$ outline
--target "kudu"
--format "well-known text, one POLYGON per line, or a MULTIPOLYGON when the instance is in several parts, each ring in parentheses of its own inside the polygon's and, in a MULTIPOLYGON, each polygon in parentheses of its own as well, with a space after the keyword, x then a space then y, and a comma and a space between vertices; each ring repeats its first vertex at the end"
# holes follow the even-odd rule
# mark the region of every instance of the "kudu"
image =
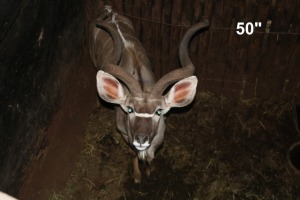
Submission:
POLYGON ((91 58, 95 66, 99 70, 96 77, 97 81, 97 89, 100 97, 107 102, 120 105, 116 107, 116 125, 126 143, 129 145, 136 154, 133 160, 134 172, 134 179, 137 184, 141 181, 141 174, 138 164, 138 159, 148 162, 148 166, 146 170, 148 177, 150 173, 149 166, 154 157, 155 152, 162 143, 164 138, 165 126, 164 115, 173 107, 182 107, 188 105, 193 101, 196 91, 197 83, 197 79, 193 74, 195 68, 189 57, 188 48, 189 43, 193 35, 198 31, 208 26, 208 21, 204 21, 191 27, 185 34, 180 44, 179 52, 179 56, 182 67, 175 70, 165 75, 156 82, 147 57, 144 48, 136 37, 132 22, 124 16, 112 12, 111 7, 107 6, 100 13, 98 18, 91 24, 90 31, 91 35, 90 46, 90 50, 91 58), (165 95, 165 90, 174 84, 165 95))

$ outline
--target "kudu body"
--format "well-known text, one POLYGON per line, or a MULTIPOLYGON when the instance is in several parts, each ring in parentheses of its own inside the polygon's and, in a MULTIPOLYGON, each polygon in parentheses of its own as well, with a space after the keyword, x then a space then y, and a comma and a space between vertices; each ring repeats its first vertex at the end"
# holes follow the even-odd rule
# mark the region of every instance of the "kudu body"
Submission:
MULTIPOLYGON (((134 179, 136 183, 141 182, 141 174, 138 164, 138 159, 145 161, 150 164, 158 147, 162 144, 164 138, 165 126, 164 115, 168 112, 171 107, 182 107, 190 104, 193 100, 196 92, 197 82, 197 78, 193 76, 194 70, 194 66, 191 61, 188 54, 188 46, 192 36, 199 30, 208 26, 208 21, 205 21, 190 28, 185 35, 180 45, 179 56, 182 67, 175 70, 165 75, 156 82, 149 61, 141 44, 135 35, 134 29, 131 21, 125 17, 112 12, 110 7, 106 6, 102 11, 94 23, 91 24, 90 31, 91 35, 90 46, 91 59, 98 70, 97 77, 97 89, 100 97, 104 100, 111 103, 118 104, 116 108, 116 117, 117 129, 120 131, 123 138, 136 154, 133 160, 134 170, 134 179), (167 94, 163 95, 166 88, 173 84, 167 94)), ((150 175, 150 169, 146 168, 147 175, 150 175)))

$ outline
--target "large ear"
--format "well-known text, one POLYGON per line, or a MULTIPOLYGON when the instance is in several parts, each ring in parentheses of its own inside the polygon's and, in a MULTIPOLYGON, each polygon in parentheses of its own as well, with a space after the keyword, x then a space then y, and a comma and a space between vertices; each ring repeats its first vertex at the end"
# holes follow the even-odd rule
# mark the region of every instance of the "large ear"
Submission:
POLYGON ((97 81, 97 88, 99 96, 104 100, 110 103, 121 104, 124 102, 125 98, 123 87, 119 81, 113 76, 112 75, 101 70, 99 70, 96 77, 97 81))
POLYGON ((165 98, 165 100, 167 107, 171 108, 172 107, 183 107, 189 104, 193 101, 196 91, 198 81, 196 77, 197 76, 190 76, 190 77, 183 79, 175 84, 166 95, 165 98))

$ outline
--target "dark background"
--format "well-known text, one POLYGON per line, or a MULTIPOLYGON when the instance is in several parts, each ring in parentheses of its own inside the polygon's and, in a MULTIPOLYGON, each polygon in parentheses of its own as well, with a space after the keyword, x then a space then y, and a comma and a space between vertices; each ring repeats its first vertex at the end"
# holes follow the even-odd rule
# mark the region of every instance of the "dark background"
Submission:
POLYGON ((53 114, 59 109, 61 96, 67 83, 67 78, 73 69, 67 64, 77 59, 82 49, 84 42, 85 23, 84 6, 84 2, 77 0, 73 1, 48 1, 6 0, 0 2, 0 28, 0 95, 1 93, 0 103, 0 189, 12 193, 17 192, 22 175, 23 168, 29 159, 31 154, 46 144, 43 138, 47 129, 53 114))
MULTIPOLYGON (((79 123, 77 117, 83 113, 88 113, 96 104, 97 99, 94 84, 94 71, 86 51, 86 31, 93 12, 104 2, 72 0, 55 0, 51 1, 35 0, 5 0, 0 2, 0 139, 0 190, 16 195, 26 175, 33 157, 39 162, 40 149, 45 149, 51 142, 51 136, 63 134, 75 124, 84 123, 85 116, 79 123), (74 115, 62 115, 58 121, 62 124, 58 127, 53 121, 55 115, 68 106, 74 115), (61 127, 68 127, 62 131, 61 127), (66 116, 73 120, 68 121, 66 116)), ((198 89, 236 98, 256 98, 263 99, 282 96, 299 102, 300 72, 300 2, 296 0, 247 0, 223 0, 219 1, 205 0, 150 1, 142 0, 115 0, 109 1, 115 11, 125 15, 133 21, 137 32, 152 62, 153 69, 157 77, 179 66, 177 51, 180 40, 187 28, 204 18, 210 21, 209 30, 194 37, 190 50, 192 59, 196 65, 196 74, 200 80, 198 89), (236 35, 236 22, 257 22, 262 22, 262 28, 256 28, 253 35, 236 35), (271 19, 270 33, 266 33, 266 22, 271 19)))

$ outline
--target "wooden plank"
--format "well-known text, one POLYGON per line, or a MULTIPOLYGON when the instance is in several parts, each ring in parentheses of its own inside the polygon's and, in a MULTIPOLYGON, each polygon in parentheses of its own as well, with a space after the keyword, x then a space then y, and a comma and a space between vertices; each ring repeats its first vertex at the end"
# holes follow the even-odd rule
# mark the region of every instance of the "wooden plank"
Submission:
POLYGON ((152 55, 150 54, 151 50, 150 48, 152 45, 151 39, 152 33, 153 23, 149 21, 153 20, 151 19, 152 15, 151 9, 153 5, 153 1, 142 0, 141 9, 141 18, 144 20, 141 20, 141 27, 142 33, 141 38, 140 38, 143 45, 150 60, 151 65, 153 72, 154 70, 155 65, 153 65, 153 62, 154 58, 150 56, 152 55))
MULTIPOLYGON (((264 80, 263 84, 263 90, 268 91, 269 95, 282 95, 284 89, 287 82, 290 86, 290 80, 293 75, 297 70, 292 67, 287 62, 286 56, 289 49, 294 45, 295 39, 289 35, 270 35, 267 45, 267 50, 266 55, 262 58, 263 60, 262 64, 259 66, 260 70, 257 76, 264 80), (290 71, 293 71, 291 75, 290 71)), ((293 12, 299 13, 298 11, 294 11, 288 15, 285 15, 283 10, 286 5, 281 1, 277 1, 271 13, 271 17, 272 21, 271 31, 287 32, 286 28, 287 28, 286 24, 290 25, 292 21, 291 17, 293 14, 293 12)), ((293 1, 288 2, 293 4, 293 1)), ((294 4, 293 7, 297 7, 294 4)))
POLYGON ((115 0, 111 1, 111 4, 114 11, 118 13, 123 13, 124 12, 122 8, 123 2, 123 0, 115 0))
POLYGON ((180 37, 181 33, 181 28, 182 27, 176 26, 181 24, 182 7, 183 1, 181 0, 177 0, 179 1, 174 2, 172 10, 172 24, 174 25, 176 25, 171 27, 171 32, 169 41, 170 49, 170 57, 172 58, 170 62, 170 69, 169 67, 168 71, 174 70, 176 67, 180 66, 178 59, 178 51, 179 45, 178 41, 180 37))
POLYGON ((139 39, 143 38, 142 37, 143 32, 142 29, 142 20, 139 18, 143 17, 141 15, 141 11, 142 1, 140 0, 133 0, 131 5, 129 5, 130 13, 130 15, 135 16, 130 20, 132 20, 134 24, 135 30, 139 39))
POLYGON ((171 31, 171 26, 165 24, 171 24, 172 16, 173 1, 169 0, 165 0, 167 1, 163 1, 162 18, 161 31, 159 37, 162 38, 163 38, 161 42, 161 53, 160 58, 161 56, 160 69, 161 67, 160 74, 162 75, 167 74, 170 69, 170 60, 173 59, 169 54, 170 50, 169 38, 171 31))
POLYGON ((149 40, 151 35, 152 23, 148 21, 151 20, 151 8, 153 3, 151 2, 153 1, 142 0, 141 9, 141 15, 140 15, 143 20, 141 20, 142 32, 141 42, 144 44, 145 48, 152 42, 149 40))
MULTIPOLYGON (((159 37, 160 29, 160 24, 158 23, 154 23, 153 26, 151 40, 152 44, 150 44, 150 52, 151 61, 153 66, 154 72, 157 78, 161 77, 161 73, 160 68, 161 68, 160 63, 161 63, 159 59, 161 54, 159 51, 161 38, 159 37)), ((162 8, 162 1, 155 1, 152 8, 152 20, 156 22, 161 22, 162 8)))

